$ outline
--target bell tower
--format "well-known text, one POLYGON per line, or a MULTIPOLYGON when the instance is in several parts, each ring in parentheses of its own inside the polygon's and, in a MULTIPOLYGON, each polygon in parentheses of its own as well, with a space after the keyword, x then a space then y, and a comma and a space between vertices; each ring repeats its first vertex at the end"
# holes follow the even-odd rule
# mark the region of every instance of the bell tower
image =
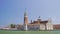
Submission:
POLYGON ((28 30, 28 18, 27 13, 25 8, 24 17, 24 30, 28 30))
POLYGON ((27 13, 25 8, 24 17, 24 23, 25 25, 28 24, 28 18, 27 13))

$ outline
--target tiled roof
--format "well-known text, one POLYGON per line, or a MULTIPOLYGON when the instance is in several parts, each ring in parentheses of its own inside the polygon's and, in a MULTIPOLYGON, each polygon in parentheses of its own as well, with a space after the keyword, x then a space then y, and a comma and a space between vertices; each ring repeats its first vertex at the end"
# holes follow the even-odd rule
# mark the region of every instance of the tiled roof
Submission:
POLYGON ((34 21, 31 23, 29 24, 36 24, 43 23, 47 23, 49 21, 38 21, 40 22, 36 21, 34 21))

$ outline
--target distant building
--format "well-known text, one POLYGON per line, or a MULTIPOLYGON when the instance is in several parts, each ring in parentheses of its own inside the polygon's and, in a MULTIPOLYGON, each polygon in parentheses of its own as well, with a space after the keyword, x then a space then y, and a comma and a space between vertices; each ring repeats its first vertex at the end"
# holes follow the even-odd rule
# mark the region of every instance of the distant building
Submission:
POLYGON ((54 24, 53 27, 54 30, 60 30, 60 24, 54 24))

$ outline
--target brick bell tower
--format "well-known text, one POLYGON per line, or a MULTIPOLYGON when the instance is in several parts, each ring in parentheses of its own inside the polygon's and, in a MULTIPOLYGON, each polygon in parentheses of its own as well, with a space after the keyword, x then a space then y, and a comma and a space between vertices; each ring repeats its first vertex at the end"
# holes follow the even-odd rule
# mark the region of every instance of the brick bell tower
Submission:
POLYGON ((28 26, 27 28, 28 24, 28 18, 27 13, 25 8, 24 17, 24 27, 25 25, 24 30, 28 30, 28 26))

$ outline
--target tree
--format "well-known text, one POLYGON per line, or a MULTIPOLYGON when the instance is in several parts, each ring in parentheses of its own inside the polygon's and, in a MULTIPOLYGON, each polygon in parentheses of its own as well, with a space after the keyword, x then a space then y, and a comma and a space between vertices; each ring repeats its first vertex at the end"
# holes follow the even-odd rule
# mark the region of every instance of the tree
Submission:
POLYGON ((11 24, 10 26, 11 28, 15 28, 15 24, 11 24))

